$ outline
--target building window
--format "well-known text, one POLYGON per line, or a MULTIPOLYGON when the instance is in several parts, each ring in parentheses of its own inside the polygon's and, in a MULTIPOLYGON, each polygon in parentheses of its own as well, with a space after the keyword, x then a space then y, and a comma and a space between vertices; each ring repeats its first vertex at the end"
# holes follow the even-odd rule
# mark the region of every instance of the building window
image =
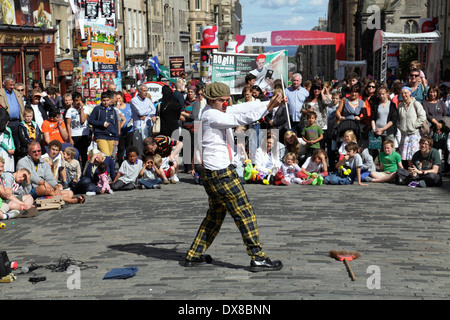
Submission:
POLYGON ((194 0, 195 4, 195 10, 201 10, 201 1, 203 0, 194 0))
MULTIPOLYGON (((3 69, 2 72, 2 83, 4 80, 5 76, 11 76, 15 79, 16 83, 23 82, 22 75, 21 53, 13 54, 7 54, 3 53, 1 56, 3 69)), ((33 64, 33 67, 37 65, 33 64)))
POLYGON ((404 34, 418 33, 419 31, 419 27, 418 23, 414 20, 409 20, 405 22, 404 27, 404 34))
POLYGON ((196 24, 196 37, 195 41, 198 42, 200 42, 202 38, 201 31, 202 25, 200 24, 196 24))

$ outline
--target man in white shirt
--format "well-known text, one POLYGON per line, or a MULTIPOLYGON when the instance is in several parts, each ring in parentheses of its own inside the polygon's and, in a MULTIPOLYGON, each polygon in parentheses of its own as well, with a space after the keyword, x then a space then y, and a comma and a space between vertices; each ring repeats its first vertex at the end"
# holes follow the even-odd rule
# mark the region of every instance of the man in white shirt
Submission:
POLYGON ((233 128, 251 123, 261 118, 273 109, 281 104, 282 98, 278 93, 268 102, 256 101, 229 107, 224 103, 230 99, 230 88, 223 83, 215 82, 207 87, 204 94, 208 103, 202 114, 200 132, 203 169, 202 174, 203 185, 209 197, 209 209, 187 254, 185 260, 185 266, 190 267, 206 263, 211 263, 212 259, 209 255, 203 255, 213 241, 220 229, 227 211, 229 211, 240 231, 244 242, 247 248, 247 253, 251 256, 250 271, 255 272, 261 271, 280 270, 283 265, 279 260, 271 261, 263 251, 259 241, 259 234, 253 209, 235 170, 236 156, 234 149, 233 128))

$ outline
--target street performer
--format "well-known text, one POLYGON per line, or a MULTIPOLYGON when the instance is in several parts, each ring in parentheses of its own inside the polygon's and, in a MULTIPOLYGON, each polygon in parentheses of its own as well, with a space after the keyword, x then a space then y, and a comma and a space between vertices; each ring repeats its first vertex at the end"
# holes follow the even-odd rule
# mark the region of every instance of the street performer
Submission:
POLYGON ((282 96, 277 94, 268 102, 255 101, 228 107, 226 103, 230 98, 230 88, 224 83, 216 82, 207 86, 204 95, 208 100, 201 117, 201 150, 203 169, 201 175, 204 187, 209 197, 209 209, 185 258, 185 266, 190 267, 212 262, 212 257, 203 254, 213 242, 221 227, 227 211, 231 214, 241 234, 248 253, 251 257, 250 272, 269 271, 276 271, 282 268, 282 262, 277 260, 271 261, 263 251, 260 244, 256 218, 243 186, 238 177, 235 164, 237 159, 234 150, 233 128, 249 124, 262 118, 275 107, 279 106, 282 101, 282 96))

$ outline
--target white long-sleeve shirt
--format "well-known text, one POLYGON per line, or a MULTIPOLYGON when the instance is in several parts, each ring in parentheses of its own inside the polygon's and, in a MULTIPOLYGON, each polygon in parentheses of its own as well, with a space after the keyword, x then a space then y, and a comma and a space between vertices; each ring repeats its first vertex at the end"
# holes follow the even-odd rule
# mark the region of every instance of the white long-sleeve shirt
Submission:
POLYGON ((212 108, 208 104, 204 109, 201 119, 200 141, 202 150, 202 162, 204 167, 209 170, 219 170, 227 168, 231 164, 237 164, 238 159, 234 150, 233 128, 251 123, 256 121, 263 117, 267 114, 267 106, 269 102, 252 101, 251 102, 234 105, 227 108, 226 113, 220 111, 212 108), (227 142, 227 134, 232 153, 232 160, 230 160, 227 142))

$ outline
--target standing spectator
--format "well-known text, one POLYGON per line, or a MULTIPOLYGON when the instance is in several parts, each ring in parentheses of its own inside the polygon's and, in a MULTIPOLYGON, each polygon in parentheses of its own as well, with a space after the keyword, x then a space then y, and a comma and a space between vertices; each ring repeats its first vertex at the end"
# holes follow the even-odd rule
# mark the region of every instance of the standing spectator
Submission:
MULTIPOLYGON (((413 91, 408 87, 403 87, 401 90, 402 101, 399 105, 398 110, 398 127, 401 133, 401 139, 399 145, 399 152, 402 156, 402 160, 411 162, 412 157, 419 149, 419 142, 421 138, 419 129, 427 119, 426 118, 426 114, 421 104, 411 96, 413 91)), ((405 163, 403 167, 408 167, 405 163)))
POLYGON ((41 91, 40 91, 36 89, 31 92, 31 95, 28 104, 24 107, 27 109, 32 109, 33 113, 33 118, 32 120, 36 122, 38 125, 40 129, 42 129, 42 125, 44 121, 48 119, 48 110, 45 109, 44 103, 40 101, 41 99, 41 91))
POLYGON ((137 95, 132 99, 130 104, 132 112, 133 120, 133 129, 134 133, 135 145, 138 148, 139 154, 142 154, 143 149, 142 145, 142 141, 145 137, 149 136, 149 132, 145 132, 151 130, 152 126, 155 119, 156 109, 152 101, 147 97, 148 89, 145 85, 139 85, 137 95))
POLYGON ((158 108, 160 108, 161 129, 160 134, 171 138, 173 132, 179 128, 179 120, 182 108, 179 103, 175 98, 175 92, 168 86, 164 86, 162 89, 162 97, 159 104, 158 108))
POLYGON ((288 105, 289 113, 291 124, 291 128, 297 135, 301 135, 301 126, 300 121, 302 116, 301 111, 304 103, 309 94, 307 90, 301 86, 302 82, 302 78, 301 74, 297 73, 292 76, 292 85, 285 90, 285 93, 288 101, 288 105))
POLYGON ((87 121, 89 113, 89 109, 83 105, 82 96, 78 91, 72 94, 73 106, 68 109, 66 113, 66 118, 67 128, 69 135, 69 141, 79 152, 81 158, 80 162, 83 169, 87 161, 87 153, 90 142, 90 129, 87 121))
POLYGON ((441 122, 448 114, 448 109, 444 102, 440 98, 440 91, 438 86, 434 85, 429 88, 426 100, 421 103, 425 111, 428 120, 434 133, 436 129, 440 130, 444 128, 441 122))
POLYGON ((25 85, 22 83, 16 83, 15 86, 15 90, 16 90, 20 93, 23 98, 24 104, 25 105, 27 104, 29 99, 28 98, 26 94, 26 92, 25 85))
POLYGON ((412 92, 411 95, 412 98, 415 98, 416 101, 420 103, 425 100, 427 95, 428 87, 421 83, 420 73, 420 69, 414 68, 410 70, 408 87, 409 86, 412 92))
MULTIPOLYGON (((11 130, 14 143, 17 149, 20 147, 19 134, 19 129, 20 121, 23 121, 24 102, 23 98, 19 91, 14 89, 15 83, 15 79, 10 76, 6 76, 3 82, 3 88, 0 89, 0 105, 8 111, 9 115, 9 121, 8 126, 11 130)), ((15 155, 15 164, 18 160, 17 155, 15 155)))
POLYGON ((110 98, 108 92, 103 92, 101 96, 101 104, 95 107, 92 111, 88 119, 89 124, 91 124, 93 128, 94 138, 100 151, 106 155, 111 156, 113 151, 114 145, 119 139, 119 119, 116 110, 110 104, 110 98))
POLYGON ((120 165, 124 161, 125 153, 126 148, 132 145, 133 141, 133 123, 132 112, 130 104, 125 101, 123 92, 118 91, 116 94, 117 109, 118 109, 125 119, 121 128, 120 132, 120 136, 119 140, 117 158, 120 165))

